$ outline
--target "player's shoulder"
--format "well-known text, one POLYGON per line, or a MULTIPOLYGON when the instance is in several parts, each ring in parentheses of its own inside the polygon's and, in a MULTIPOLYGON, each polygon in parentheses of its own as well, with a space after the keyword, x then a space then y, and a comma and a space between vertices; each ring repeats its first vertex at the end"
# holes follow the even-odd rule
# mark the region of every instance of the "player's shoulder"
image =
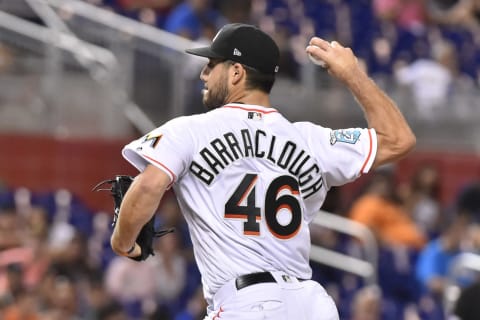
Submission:
POLYGON ((176 128, 187 129, 192 128, 192 126, 196 126, 200 125, 204 123, 207 117, 204 116, 207 114, 194 114, 196 115, 191 115, 181 116, 174 118, 168 121, 159 128, 171 128, 178 129, 176 128))
POLYGON ((305 131, 303 132, 308 131, 315 129, 326 130, 331 130, 318 124, 313 123, 308 121, 298 121, 300 122, 295 122, 291 123, 298 129, 296 130, 305 131))

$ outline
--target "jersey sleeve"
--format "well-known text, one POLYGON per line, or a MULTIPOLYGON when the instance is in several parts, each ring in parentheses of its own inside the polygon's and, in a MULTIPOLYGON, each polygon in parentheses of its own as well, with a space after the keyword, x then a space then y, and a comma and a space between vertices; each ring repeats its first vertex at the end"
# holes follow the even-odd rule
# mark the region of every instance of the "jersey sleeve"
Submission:
POLYGON ((122 151, 122 156, 141 172, 145 169, 148 164, 153 165, 165 172, 170 177, 172 185, 186 171, 190 162, 191 152, 193 142, 189 133, 187 123, 181 118, 177 118, 154 130, 142 137, 133 141, 124 147, 122 151))
POLYGON ((339 186, 354 180, 362 174, 368 173, 374 161, 377 150, 377 137, 374 129, 359 128, 339 129, 335 130, 306 122, 296 124, 307 137, 309 146, 321 167, 324 176, 324 180, 329 188, 335 186, 339 186))

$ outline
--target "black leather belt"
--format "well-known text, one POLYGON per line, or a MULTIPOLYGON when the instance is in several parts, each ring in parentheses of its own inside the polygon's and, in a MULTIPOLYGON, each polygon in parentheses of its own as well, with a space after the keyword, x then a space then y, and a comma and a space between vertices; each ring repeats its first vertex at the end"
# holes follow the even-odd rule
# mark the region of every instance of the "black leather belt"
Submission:
POLYGON ((257 273, 254 273, 243 275, 237 278, 236 279, 235 283, 237 290, 239 290, 254 284, 265 283, 276 282, 275 278, 274 278, 270 272, 261 272, 257 273))

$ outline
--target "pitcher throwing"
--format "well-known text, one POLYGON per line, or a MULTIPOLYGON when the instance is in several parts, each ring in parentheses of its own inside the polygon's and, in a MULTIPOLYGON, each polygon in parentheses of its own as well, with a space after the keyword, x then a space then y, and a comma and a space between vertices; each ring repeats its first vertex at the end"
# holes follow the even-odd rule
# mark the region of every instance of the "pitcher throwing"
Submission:
MULTIPOLYGON (((306 53, 323 63, 328 72, 348 87, 364 111, 369 127, 334 130, 309 122, 291 122, 270 104, 269 94, 278 71, 279 49, 271 37, 254 26, 243 24, 228 24, 220 30, 209 47, 190 49, 186 53, 209 58, 199 77, 204 82, 203 101, 208 110, 203 114, 176 118, 124 147, 123 156, 140 171, 123 199, 116 227, 111 238, 111 245, 116 253, 133 257, 141 255, 141 248, 134 243, 139 230, 153 216, 165 191, 172 186, 188 225, 208 307, 206 319, 270 319, 275 320, 338 319, 337 307, 320 284, 311 280, 311 269, 309 265, 310 237, 308 225, 321 206, 329 189, 350 182, 374 168, 405 156, 415 146, 415 137, 396 105, 361 69, 353 52, 335 41, 330 43, 314 36, 306 48, 306 53)), ((316 107, 321 114, 321 102, 316 107)))

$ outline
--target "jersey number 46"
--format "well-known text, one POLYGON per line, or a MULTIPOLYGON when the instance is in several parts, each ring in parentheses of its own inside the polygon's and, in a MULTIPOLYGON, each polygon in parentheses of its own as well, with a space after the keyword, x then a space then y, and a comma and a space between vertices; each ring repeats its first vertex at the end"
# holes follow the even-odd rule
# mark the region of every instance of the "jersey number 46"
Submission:
MULTIPOLYGON (((302 212, 300 204, 298 200, 299 194, 299 185, 297 180, 291 176, 283 175, 273 180, 268 187, 265 194, 264 209, 265 222, 270 232, 276 237, 282 239, 289 239, 295 236, 299 230, 302 222, 302 212), (287 221, 280 220, 279 213, 285 213, 286 209, 290 217, 287 221)), ((242 180, 225 205, 225 218, 246 219, 244 226, 244 234, 249 235, 260 235, 261 208, 256 206, 256 191, 255 191, 258 175, 249 173, 245 175, 242 180)))

